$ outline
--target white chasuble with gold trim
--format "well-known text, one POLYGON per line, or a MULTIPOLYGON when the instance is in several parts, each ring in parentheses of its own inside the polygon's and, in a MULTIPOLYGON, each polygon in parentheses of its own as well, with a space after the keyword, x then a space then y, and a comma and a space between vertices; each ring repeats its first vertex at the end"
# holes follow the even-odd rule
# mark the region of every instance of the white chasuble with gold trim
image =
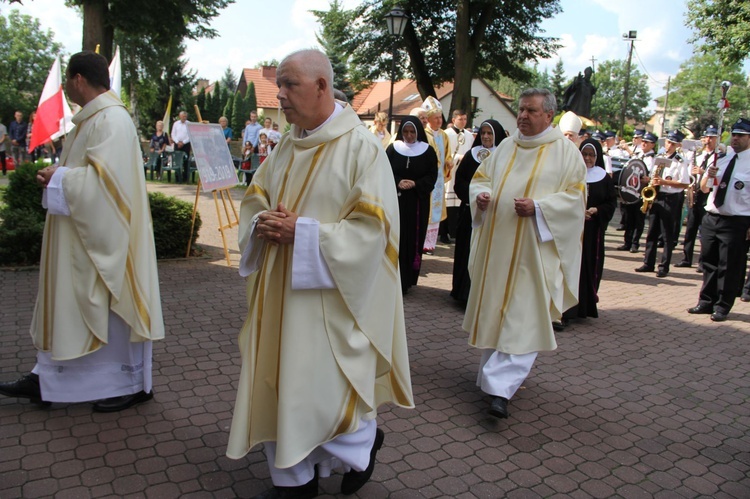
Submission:
POLYGON ((276 468, 287 468, 298 463, 317 447, 339 435, 356 431, 361 418, 374 418, 379 405, 390 402, 406 408, 413 405, 398 267, 399 213, 393 174, 382 146, 349 106, 315 133, 299 139, 299 129, 294 125, 257 171, 242 203, 240 221, 240 250, 245 248, 252 234, 252 222, 260 212, 278 207, 279 202, 298 215, 319 221, 320 250, 337 288, 293 290, 291 285, 293 246, 264 244, 258 270, 247 278, 248 315, 239 339, 243 362, 227 452, 230 458, 242 458, 256 443, 276 441, 276 468))
POLYGON ((121 101, 110 91, 93 98, 72 120, 77 126, 66 142, 60 165, 70 168, 63 177, 62 188, 71 216, 47 215, 42 248, 39 291, 30 331, 36 348, 51 353, 53 360, 74 359, 95 351, 108 342, 109 312, 115 312, 130 328, 130 342, 157 340, 164 337, 164 332, 151 216, 143 172, 140 144, 130 116, 121 101))
POLYGON ((509 354, 525 354, 531 352, 553 350, 557 348, 551 323, 577 302, 585 207, 586 169, 581 156, 575 145, 564 137, 557 127, 533 140, 522 140, 517 130, 510 140, 503 141, 489 158, 481 163, 470 184, 471 211, 477 221, 476 196, 484 191, 490 194, 491 202, 484 214, 482 224, 473 231, 469 267, 471 286, 463 327, 469 334, 469 344, 481 348, 489 348, 509 354), (515 198, 530 198, 537 202, 542 215, 553 237, 548 242, 539 242, 534 217, 518 217, 514 208, 515 198))

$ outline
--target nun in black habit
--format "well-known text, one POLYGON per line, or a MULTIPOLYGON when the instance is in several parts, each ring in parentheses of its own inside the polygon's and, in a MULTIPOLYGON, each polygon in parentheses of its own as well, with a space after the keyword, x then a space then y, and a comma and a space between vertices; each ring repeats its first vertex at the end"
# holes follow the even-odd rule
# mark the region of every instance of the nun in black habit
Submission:
POLYGON ((498 121, 490 119, 481 123, 471 150, 465 154, 456 171, 455 186, 454 190, 461 202, 458 213, 454 258, 453 275, 451 296, 458 301, 465 307, 468 299, 470 288, 470 280, 468 270, 469 255, 471 243, 472 225, 469 194, 469 184, 480 163, 490 155, 501 141, 507 137, 506 131, 498 121))
POLYGON ((400 215, 400 235, 399 258, 402 292, 405 294, 410 286, 417 284, 422 261, 422 254, 429 218, 431 194, 438 176, 438 160, 434 149, 430 146, 421 121, 417 118, 408 115, 401 123, 394 142, 387 147, 386 153, 391 165, 397 189, 400 215))

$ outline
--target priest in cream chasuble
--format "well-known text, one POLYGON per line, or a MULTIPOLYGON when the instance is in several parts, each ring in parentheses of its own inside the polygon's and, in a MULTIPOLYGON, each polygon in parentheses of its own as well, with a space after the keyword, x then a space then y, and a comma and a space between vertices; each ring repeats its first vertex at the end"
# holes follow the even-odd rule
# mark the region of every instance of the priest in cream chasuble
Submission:
POLYGON ((247 276, 248 315, 239 337, 242 367, 227 453, 228 457, 239 458, 264 441, 274 486, 308 486, 317 492, 317 476, 327 477, 329 460, 320 456, 332 446, 368 428, 367 444, 354 452, 365 457, 363 466, 351 465, 354 469, 366 467, 375 434, 377 406, 389 402, 404 407, 413 407, 398 264, 399 230, 398 204, 391 169, 381 144, 365 127, 350 106, 333 100, 326 74, 317 78, 317 68, 305 66, 307 59, 329 64, 323 53, 311 50, 294 53, 279 65, 277 80, 282 107, 293 125, 255 175, 241 205, 240 227, 241 275, 247 276), (274 240, 267 229, 275 216, 282 216, 297 217, 292 241, 274 240), (323 109, 326 115, 317 121, 302 115, 311 108, 323 109), (295 100, 306 86, 314 89, 302 99, 295 100))
MULTIPOLYGON (((474 225, 469 265, 471 288, 463 326, 469 334, 469 344, 484 350, 479 383, 484 391, 507 402, 528 373, 538 352, 557 349, 551 322, 577 302, 586 188, 584 163, 575 145, 564 137, 560 130, 550 126, 554 110, 554 97, 545 90, 531 89, 537 92, 521 97, 518 128, 509 141, 503 141, 489 157, 481 163, 470 184, 471 207, 474 225), (504 369, 499 359, 494 373, 481 372, 491 368, 498 352, 507 361, 504 369), (508 376, 507 381, 504 372, 516 373, 508 376)), ((507 411, 498 408, 494 415, 507 418, 507 411)))

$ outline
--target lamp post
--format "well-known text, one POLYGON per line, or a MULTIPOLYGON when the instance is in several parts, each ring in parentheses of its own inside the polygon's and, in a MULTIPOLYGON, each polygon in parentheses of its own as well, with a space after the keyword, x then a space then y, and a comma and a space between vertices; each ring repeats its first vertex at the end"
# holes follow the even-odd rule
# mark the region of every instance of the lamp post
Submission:
POLYGON ((393 101, 394 81, 396 77, 396 52, 397 48, 396 43, 398 39, 402 36, 408 20, 408 16, 403 9, 396 7, 389 12, 385 17, 389 34, 391 35, 392 41, 392 59, 391 72, 390 93, 388 117, 388 129, 391 133, 391 127, 393 107, 393 101))
POLYGON ((623 103, 621 112, 620 129, 620 137, 623 137, 625 121, 625 116, 628 98, 631 62, 634 43, 637 38, 637 31, 632 30, 627 33, 623 34, 623 40, 630 42, 629 52, 626 69, 626 78, 625 82, 623 103))

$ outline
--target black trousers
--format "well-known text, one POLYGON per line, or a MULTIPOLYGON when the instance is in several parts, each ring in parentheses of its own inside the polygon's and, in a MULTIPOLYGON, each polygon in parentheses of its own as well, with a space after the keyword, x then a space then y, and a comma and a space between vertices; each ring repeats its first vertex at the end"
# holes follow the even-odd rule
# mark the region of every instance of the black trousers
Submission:
POLYGON ((745 274, 745 263, 747 248, 745 241, 748 228, 750 228, 750 216, 725 216, 706 213, 702 223, 701 257, 704 270, 702 286, 698 305, 704 307, 712 306, 715 311, 725 314, 729 313, 742 287, 745 274))
POLYGON ((6 173, 6 151, 0 151, 0 163, 2 167, 2 174, 5 175, 6 173))
POLYGON ((679 202, 674 219, 673 244, 676 246, 681 230, 682 226, 683 218, 682 214, 684 205, 685 197, 684 191, 677 194, 679 202))
POLYGON ((625 221, 624 244, 628 249, 633 248, 638 248, 640 243, 641 236, 644 230, 646 215, 641 212, 642 202, 640 201, 630 204, 620 203, 626 214, 625 221))
MULTIPOLYGON (((705 206, 707 199, 707 195, 699 191, 695 193, 695 202, 692 208, 689 209, 688 213, 685 236, 683 242, 683 260, 691 264, 693 260, 695 244, 698 232, 705 214, 705 206)), ((699 256, 699 267, 701 261, 699 256)))
POLYGON ((186 154, 183 165, 182 164, 183 171, 183 175, 182 175, 184 183, 189 183, 189 165, 191 149, 191 143, 184 143, 181 148, 175 144, 175 150, 185 152, 186 154))
POLYGON ((646 249, 644 257, 644 264, 653 268, 656 263, 657 243, 661 235, 664 242, 661 260, 658 267, 665 272, 669 271, 675 238, 674 240, 675 217, 681 216, 677 214, 679 207, 681 193, 667 194, 663 193, 659 193, 650 210, 648 215, 649 225, 646 241, 646 249))

